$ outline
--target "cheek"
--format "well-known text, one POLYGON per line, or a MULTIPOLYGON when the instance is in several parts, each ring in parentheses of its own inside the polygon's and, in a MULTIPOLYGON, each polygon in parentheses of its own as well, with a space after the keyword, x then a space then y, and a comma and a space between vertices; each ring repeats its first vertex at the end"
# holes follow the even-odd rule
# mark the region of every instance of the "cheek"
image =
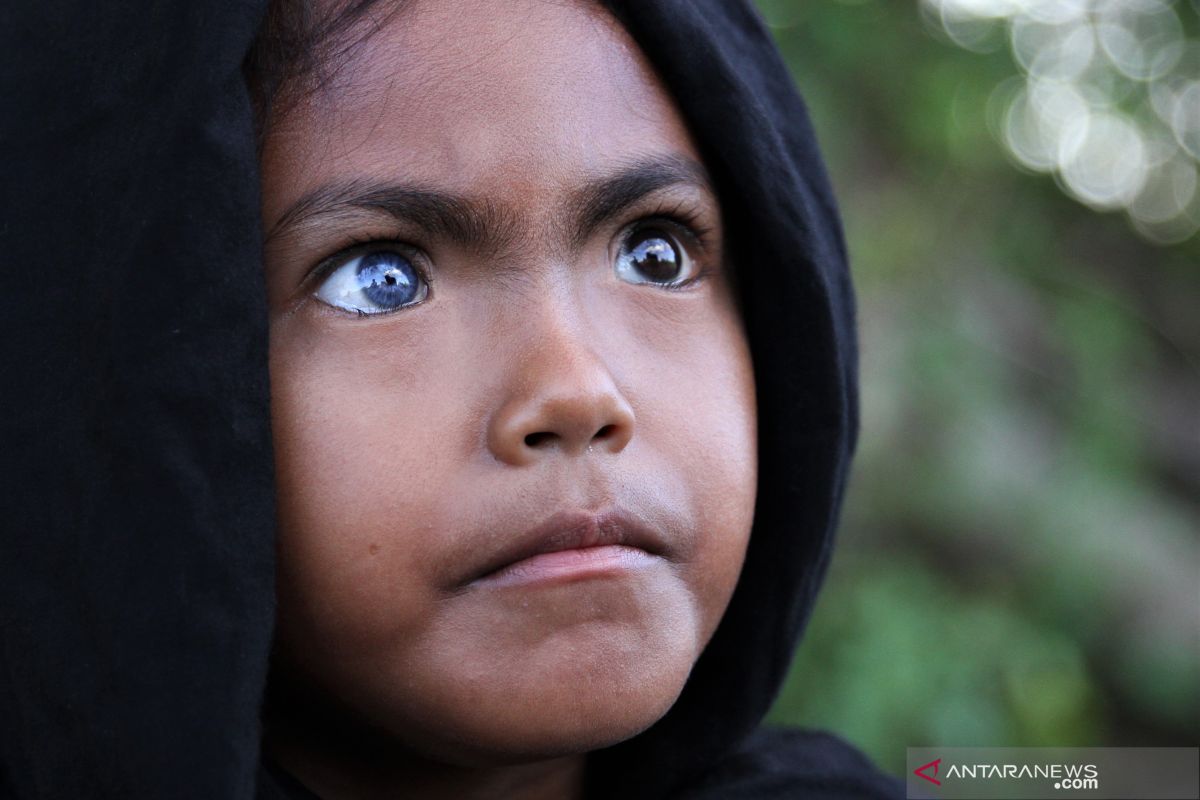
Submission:
MULTIPOLYGON (((398 578, 420 573, 435 555, 434 510, 428 500, 439 495, 439 479, 455 456, 445 447, 453 421, 436 416, 445 405, 428 401, 426 395, 440 390, 416 364, 437 363, 438 355, 429 345, 398 347, 394 336, 382 337, 363 330, 330 328, 299 318, 282 321, 273 326, 271 344, 272 417, 276 459, 280 550, 279 568, 280 636, 285 643, 291 631, 304 631, 303 637, 331 637, 346 656, 367 655, 384 640, 404 637, 425 623, 430 600, 420 584, 398 578)), ((410 342, 427 342, 426 336, 412 335, 410 342)))
POLYGON ((757 487, 757 420, 754 372, 740 317, 727 288, 723 286, 691 306, 650 294, 638 297, 637 305, 627 308, 620 326, 627 381, 638 416, 638 445, 653 453, 659 469, 646 472, 660 493, 663 479, 674 480, 675 487, 665 493, 683 498, 698 523, 688 563, 689 581, 705 628, 704 641, 711 635, 730 598, 741 570, 753 517, 757 487))
POLYGON ((757 421, 754 370, 740 315, 726 284, 716 277, 710 285, 692 296, 649 290, 598 291, 586 305, 593 309, 594 342, 602 343, 602 354, 636 413, 636 432, 623 456, 629 491, 652 495, 654 503, 676 505, 680 516, 695 523, 680 569, 700 624, 700 645, 707 643, 726 608, 740 575, 754 515, 757 486, 757 421))

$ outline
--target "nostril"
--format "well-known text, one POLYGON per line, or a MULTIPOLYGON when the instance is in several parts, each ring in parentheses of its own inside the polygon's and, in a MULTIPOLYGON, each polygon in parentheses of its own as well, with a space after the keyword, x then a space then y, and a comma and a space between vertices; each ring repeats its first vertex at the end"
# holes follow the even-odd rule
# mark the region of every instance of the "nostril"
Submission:
POLYGON ((527 447, 535 448, 554 438, 555 434, 548 432, 535 432, 525 436, 524 441, 527 447))
MULTIPOLYGON (((573 440, 573 436, 566 436, 552 430, 530 432, 522 438, 525 447, 532 450, 545 449, 552 446, 561 440, 563 445, 567 444, 566 440, 573 440)), ((597 430, 590 440, 585 443, 588 449, 598 442, 605 443, 615 440, 620 437, 621 429, 620 424, 606 424, 597 430)))

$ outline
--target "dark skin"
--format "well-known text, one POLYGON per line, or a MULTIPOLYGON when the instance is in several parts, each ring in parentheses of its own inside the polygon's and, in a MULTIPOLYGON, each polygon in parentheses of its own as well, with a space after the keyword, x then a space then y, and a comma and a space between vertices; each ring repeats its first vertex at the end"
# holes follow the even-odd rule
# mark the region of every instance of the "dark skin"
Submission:
POLYGON ((279 620, 273 676, 280 694, 267 723, 266 748, 322 798, 443 797, 571 798, 580 796, 584 755, 644 731, 670 709, 726 608, 741 568, 753 516, 757 468, 754 381, 745 335, 725 268, 720 209, 694 144, 669 96, 623 28, 589 3, 416 0, 366 39, 328 85, 275 117, 269 126, 262 164, 271 322, 271 377, 279 504, 279 620), (529 530, 565 519, 580 530, 646 534, 605 542, 581 542, 556 554, 497 565, 529 530))

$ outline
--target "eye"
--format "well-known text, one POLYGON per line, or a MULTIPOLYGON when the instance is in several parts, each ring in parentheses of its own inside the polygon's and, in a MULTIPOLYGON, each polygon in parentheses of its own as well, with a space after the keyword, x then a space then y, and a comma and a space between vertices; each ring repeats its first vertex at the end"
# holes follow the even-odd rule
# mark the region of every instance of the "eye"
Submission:
POLYGON ((392 249, 378 249, 353 257, 329 273, 314 293, 324 303, 348 311, 355 311, 363 315, 386 313, 421 302, 428 295, 428 284, 407 255, 392 249))
POLYGON ((621 279, 632 283, 674 286, 684 284, 694 277, 695 267, 685 247, 680 244, 678 237, 662 225, 645 225, 631 231, 622 244, 616 260, 615 269, 621 279))

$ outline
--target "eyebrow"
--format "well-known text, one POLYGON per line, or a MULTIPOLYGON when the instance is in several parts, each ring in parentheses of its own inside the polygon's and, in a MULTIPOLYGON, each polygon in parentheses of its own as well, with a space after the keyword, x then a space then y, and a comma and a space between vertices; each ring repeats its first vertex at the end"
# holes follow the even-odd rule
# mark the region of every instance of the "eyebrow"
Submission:
MULTIPOLYGON (((520 227, 518 211, 483 198, 465 196, 420 186, 352 179, 329 183, 305 194, 282 214, 266 237, 268 241, 293 229, 327 218, 352 217, 364 211, 382 213, 420 227, 428 233, 468 245, 511 241, 520 227)), ((597 228, 612 219, 647 195, 675 185, 688 185, 713 195, 712 184, 704 165, 694 159, 678 155, 666 155, 635 160, 607 175, 591 178, 581 187, 571 192, 565 214, 568 243, 577 247, 597 228)))

